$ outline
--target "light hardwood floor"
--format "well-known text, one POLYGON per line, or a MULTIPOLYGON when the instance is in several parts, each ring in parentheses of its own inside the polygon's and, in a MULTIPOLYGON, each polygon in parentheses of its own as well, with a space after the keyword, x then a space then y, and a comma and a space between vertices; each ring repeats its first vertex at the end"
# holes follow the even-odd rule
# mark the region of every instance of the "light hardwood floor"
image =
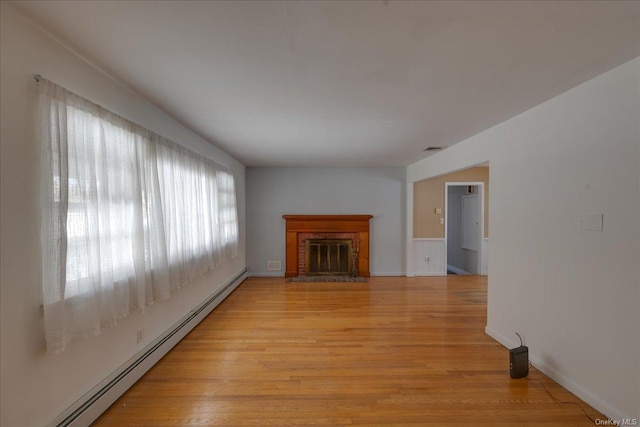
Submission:
POLYGON ((151 370, 95 422, 97 426, 276 425, 442 425, 595 425, 590 419, 605 417, 533 368, 528 379, 510 380, 508 368, 508 350, 483 333, 486 322, 486 278, 479 276, 450 276, 434 278, 373 277, 366 283, 288 283, 282 278, 249 278, 151 370))

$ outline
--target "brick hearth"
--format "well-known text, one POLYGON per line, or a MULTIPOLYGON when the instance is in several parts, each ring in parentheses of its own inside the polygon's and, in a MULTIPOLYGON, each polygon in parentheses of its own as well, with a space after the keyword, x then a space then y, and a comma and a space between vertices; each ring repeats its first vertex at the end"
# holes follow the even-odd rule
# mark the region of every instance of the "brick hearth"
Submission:
POLYGON ((324 232, 312 233, 301 232, 297 233, 298 237, 298 276, 306 276, 306 266, 305 262, 306 260, 305 253, 306 249, 305 240, 310 239, 350 239, 352 242, 352 247, 355 251, 359 244, 359 234, 354 232, 350 233, 345 232, 339 233, 324 232))

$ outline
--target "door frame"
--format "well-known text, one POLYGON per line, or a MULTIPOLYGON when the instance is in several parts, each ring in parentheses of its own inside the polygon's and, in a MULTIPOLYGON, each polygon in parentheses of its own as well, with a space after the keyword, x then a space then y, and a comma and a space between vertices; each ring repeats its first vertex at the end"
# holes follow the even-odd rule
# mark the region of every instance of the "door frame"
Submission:
POLYGON ((476 186, 478 189, 478 195, 480 198, 480 234, 479 249, 477 252, 477 268, 478 272, 476 274, 481 275, 483 274, 484 248, 483 240, 485 232, 484 228, 485 218, 484 182, 451 182, 447 181, 445 184, 445 189, 444 193, 445 199, 443 220, 444 218, 444 249, 445 269, 449 268, 448 267, 448 215, 449 204, 448 195, 449 187, 462 186, 476 186))

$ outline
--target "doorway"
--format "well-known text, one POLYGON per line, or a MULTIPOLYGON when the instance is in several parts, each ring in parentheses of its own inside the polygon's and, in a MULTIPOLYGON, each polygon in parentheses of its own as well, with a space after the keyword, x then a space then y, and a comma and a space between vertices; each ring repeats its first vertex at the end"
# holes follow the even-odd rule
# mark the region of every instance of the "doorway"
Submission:
POLYGON ((484 182, 445 182, 445 249, 447 274, 482 274, 484 251, 483 239, 484 233, 484 182))

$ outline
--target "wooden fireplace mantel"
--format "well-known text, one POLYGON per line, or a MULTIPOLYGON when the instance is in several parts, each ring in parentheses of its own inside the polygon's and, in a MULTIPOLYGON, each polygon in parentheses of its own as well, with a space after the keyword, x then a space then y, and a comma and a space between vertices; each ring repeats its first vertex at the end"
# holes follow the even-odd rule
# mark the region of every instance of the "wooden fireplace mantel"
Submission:
POLYGON ((282 215, 286 222, 286 266, 285 277, 293 277, 298 276, 299 259, 298 244, 298 233, 346 233, 358 233, 359 244, 358 263, 358 272, 360 276, 366 277, 370 277, 369 264, 369 220, 374 216, 370 215, 282 215))

